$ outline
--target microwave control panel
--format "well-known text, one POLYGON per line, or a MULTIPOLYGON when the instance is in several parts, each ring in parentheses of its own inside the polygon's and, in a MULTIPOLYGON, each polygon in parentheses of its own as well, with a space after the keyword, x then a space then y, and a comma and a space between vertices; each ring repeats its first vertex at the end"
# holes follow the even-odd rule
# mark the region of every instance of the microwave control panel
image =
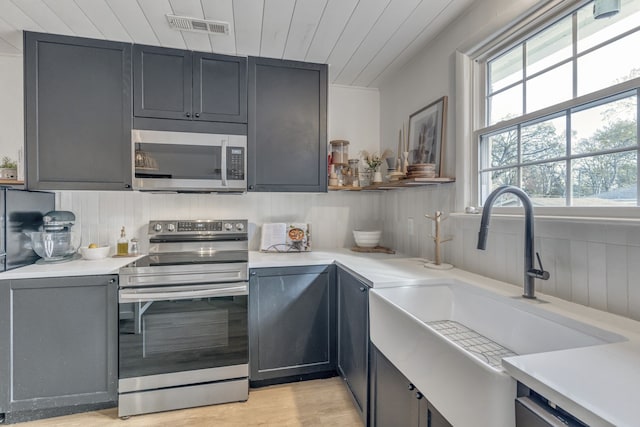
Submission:
POLYGON ((232 180, 245 180, 245 149, 242 147, 227 147, 227 179, 232 180))

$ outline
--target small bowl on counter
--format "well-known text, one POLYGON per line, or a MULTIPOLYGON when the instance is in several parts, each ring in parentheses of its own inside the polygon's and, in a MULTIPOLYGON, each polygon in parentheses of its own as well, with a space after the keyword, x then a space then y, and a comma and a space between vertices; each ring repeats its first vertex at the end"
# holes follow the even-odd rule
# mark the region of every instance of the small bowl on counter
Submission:
POLYGON ((93 247, 91 248, 86 246, 80 247, 79 250, 84 260, 97 260, 106 258, 109 254, 110 250, 109 244, 104 246, 93 247))
POLYGON ((373 231, 369 231, 353 230, 353 233, 356 245, 360 247, 370 248, 377 247, 380 241, 382 231, 378 230, 373 231))

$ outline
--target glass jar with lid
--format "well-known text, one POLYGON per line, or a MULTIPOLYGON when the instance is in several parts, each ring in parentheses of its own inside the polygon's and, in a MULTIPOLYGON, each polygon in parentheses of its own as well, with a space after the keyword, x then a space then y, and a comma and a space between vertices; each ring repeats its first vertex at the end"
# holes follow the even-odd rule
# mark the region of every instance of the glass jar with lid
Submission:
POLYGON ((348 156, 348 149, 349 141, 345 140, 332 140, 330 142, 331 148, 332 164, 337 165, 346 166, 348 163, 349 154, 348 156))

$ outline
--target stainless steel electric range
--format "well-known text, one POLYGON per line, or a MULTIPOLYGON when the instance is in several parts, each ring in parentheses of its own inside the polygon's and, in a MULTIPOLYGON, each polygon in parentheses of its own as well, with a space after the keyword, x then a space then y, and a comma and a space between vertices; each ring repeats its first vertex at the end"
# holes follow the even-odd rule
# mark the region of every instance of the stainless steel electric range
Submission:
POLYGON ((174 220, 170 221, 150 221, 148 230, 150 254, 120 269, 119 310, 119 394, 118 413, 120 417, 189 407, 244 400, 248 399, 248 255, 247 220, 174 220))

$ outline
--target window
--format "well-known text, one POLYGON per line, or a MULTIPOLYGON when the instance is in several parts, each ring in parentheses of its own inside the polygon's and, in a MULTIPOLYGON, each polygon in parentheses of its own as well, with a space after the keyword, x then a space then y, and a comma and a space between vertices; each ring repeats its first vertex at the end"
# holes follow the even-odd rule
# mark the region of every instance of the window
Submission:
MULTIPOLYGON (((504 183, 519 186, 527 192, 536 206, 638 206, 638 125, 640 86, 640 0, 623 0, 619 13, 610 18, 594 20, 592 1, 559 17, 512 43, 483 62, 486 76, 484 88, 484 127, 476 131, 478 146, 478 197, 481 204, 493 189, 504 183)), ((515 199, 501 198, 503 205, 510 205, 515 199)))

